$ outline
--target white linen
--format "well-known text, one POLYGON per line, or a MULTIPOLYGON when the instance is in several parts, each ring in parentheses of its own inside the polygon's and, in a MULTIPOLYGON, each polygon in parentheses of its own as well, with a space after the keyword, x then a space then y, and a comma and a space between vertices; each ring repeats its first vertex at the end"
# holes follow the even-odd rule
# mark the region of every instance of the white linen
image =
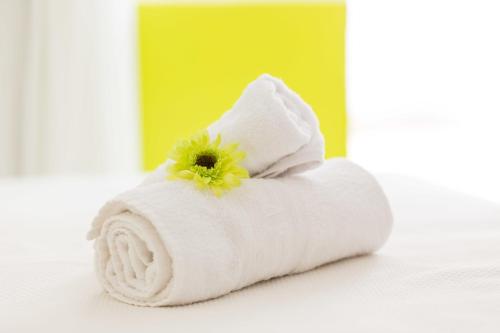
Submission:
POLYGON ((221 298, 188 306, 156 308, 132 307, 116 300, 101 291, 93 270, 92 245, 81 236, 88 230, 88 223, 104 200, 140 181, 141 177, 131 179, 95 178, 38 178, 22 180, 0 180, 0 331, 21 333, 42 332, 62 333, 113 332, 125 333, 140 332, 156 333, 165 332, 305 332, 412 332, 497 333, 500 321, 500 204, 481 200, 423 182, 396 175, 378 175, 378 179, 389 199, 395 220, 393 231, 386 245, 374 255, 354 258, 323 266, 311 271, 257 284, 221 298))
POLYGON ((287 87, 283 81, 265 73, 248 86, 231 110, 223 115, 220 120, 209 126, 208 130, 213 138, 220 132, 224 142, 241 142, 241 148, 250 157, 242 162, 253 177, 274 177, 279 175, 299 173, 318 166, 324 161, 324 141, 323 136, 319 129, 319 123, 312 109, 297 94, 287 87))
POLYGON ((99 279, 106 291, 116 298, 130 304, 153 306, 185 304, 217 297, 260 281, 283 275, 306 271, 328 262, 375 251, 385 242, 391 230, 392 218, 386 197, 375 179, 363 169, 347 160, 338 158, 329 160, 324 166, 299 176, 274 179, 248 179, 239 187, 219 198, 198 189, 187 181, 169 181, 138 187, 119 195, 104 206, 94 221, 88 239, 95 239, 96 268, 99 279))
MULTIPOLYGON (((317 167, 324 161, 324 140, 319 128, 318 120, 310 107, 294 92, 287 87, 284 82, 267 74, 263 74, 247 86, 234 106, 219 119, 208 127, 208 131, 212 139, 221 133, 222 143, 239 143, 239 149, 247 153, 247 158, 241 163, 249 172, 251 176, 256 178, 273 177, 298 173, 317 167)), ((165 181, 168 160, 145 179, 144 184, 165 181)))

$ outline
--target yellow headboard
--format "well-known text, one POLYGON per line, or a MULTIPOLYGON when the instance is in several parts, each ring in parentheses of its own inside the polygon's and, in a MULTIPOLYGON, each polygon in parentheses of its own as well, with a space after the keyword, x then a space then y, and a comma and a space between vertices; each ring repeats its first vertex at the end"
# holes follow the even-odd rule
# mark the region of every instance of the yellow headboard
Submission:
POLYGON ((327 156, 344 156, 346 151, 346 131, 344 65, 345 6, 343 2, 336 1, 311 4, 295 4, 209 5, 141 4, 139 8, 139 34, 142 129, 144 166, 146 170, 152 169, 164 160, 167 153, 177 139, 188 137, 207 126, 233 105, 247 84, 264 72, 279 77, 313 107, 321 122, 321 128, 325 136, 327 156))

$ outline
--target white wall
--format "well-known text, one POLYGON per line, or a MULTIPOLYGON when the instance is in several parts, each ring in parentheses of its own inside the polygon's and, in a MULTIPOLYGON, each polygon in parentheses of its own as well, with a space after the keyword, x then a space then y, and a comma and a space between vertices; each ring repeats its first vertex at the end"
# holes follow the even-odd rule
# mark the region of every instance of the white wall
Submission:
POLYGON ((469 1, 425 0, 350 0, 348 8, 348 100, 351 130, 349 153, 351 158, 372 170, 407 174, 417 176, 445 186, 500 202, 500 2, 484 0, 469 1))

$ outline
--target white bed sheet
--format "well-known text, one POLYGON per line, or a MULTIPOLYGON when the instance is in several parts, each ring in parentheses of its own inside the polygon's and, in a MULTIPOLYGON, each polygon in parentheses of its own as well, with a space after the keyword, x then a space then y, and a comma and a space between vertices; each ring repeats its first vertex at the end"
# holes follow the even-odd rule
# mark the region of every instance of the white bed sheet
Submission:
POLYGON ((129 187, 139 179, 93 179, 55 178, 0 181, 0 332, 226 332, 489 332, 500 332, 500 205, 459 194, 418 181, 396 175, 381 175, 380 179, 393 207, 395 219, 394 231, 385 247, 375 255, 356 258, 327 265, 310 272, 264 282, 218 299, 188 306, 169 308, 139 308, 117 302, 103 293, 94 276, 91 244, 84 239, 91 219, 101 204, 112 195, 129 187))

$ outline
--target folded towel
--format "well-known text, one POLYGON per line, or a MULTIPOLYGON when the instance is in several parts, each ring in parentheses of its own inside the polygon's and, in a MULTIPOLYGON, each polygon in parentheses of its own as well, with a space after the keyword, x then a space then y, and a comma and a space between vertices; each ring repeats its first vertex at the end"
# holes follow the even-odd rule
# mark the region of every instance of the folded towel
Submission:
MULTIPOLYGON (((241 163, 254 178, 273 177, 298 173, 318 166, 324 161, 324 140, 319 128, 318 121, 313 111, 297 94, 292 91, 280 80, 264 73, 255 81, 250 83, 234 106, 217 121, 208 127, 208 131, 212 139, 221 133, 222 143, 239 143, 239 149, 246 152, 248 158, 241 163)), ((144 185, 164 180, 166 171, 168 160, 146 178, 144 185)))
POLYGON ((99 280, 110 295, 124 302, 137 305, 152 306, 185 304, 217 297, 260 281, 284 275, 305 271, 329 262, 375 251, 385 242, 391 230, 392 218, 386 197, 374 178, 361 168, 344 159, 332 159, 321 167, 300 175, 271 179, 248 179, 240 186, 218 199, 206 191, 199 191, 186 181, 165 181, 133 189, 118 196, 103 207, 94 221, 88 239, 95 239, 96 267, 99 280))

